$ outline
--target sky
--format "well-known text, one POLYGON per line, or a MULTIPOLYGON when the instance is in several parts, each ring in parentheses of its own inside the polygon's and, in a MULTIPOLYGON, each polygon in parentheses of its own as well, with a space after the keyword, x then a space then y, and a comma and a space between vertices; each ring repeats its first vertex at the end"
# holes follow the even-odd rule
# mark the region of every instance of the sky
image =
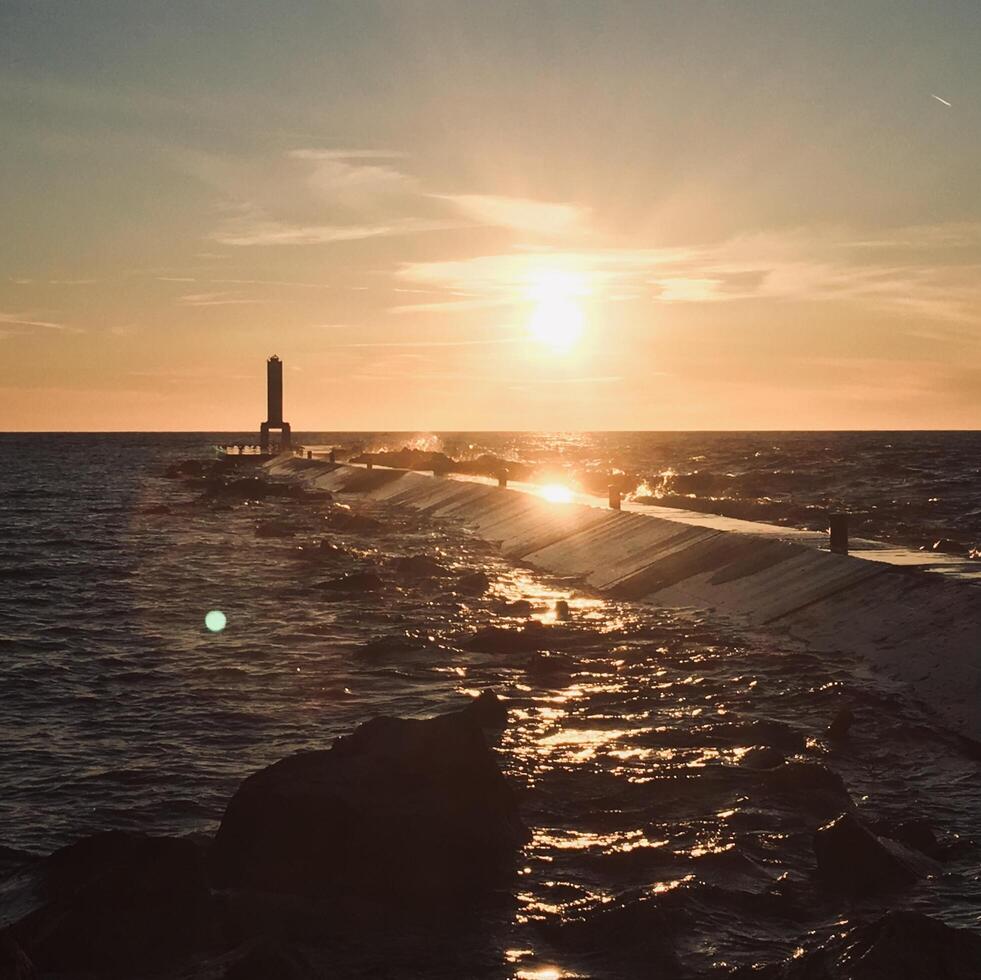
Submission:
POLYGON ((976 0, 780 0, 494 0, 345 1, 2 0, 0 15, 0 430, 250 430, 265 418, 264 359, 276 353, 285 361, 286 416, 295 430, 668 429, 981 428, 981 7, 976 0))

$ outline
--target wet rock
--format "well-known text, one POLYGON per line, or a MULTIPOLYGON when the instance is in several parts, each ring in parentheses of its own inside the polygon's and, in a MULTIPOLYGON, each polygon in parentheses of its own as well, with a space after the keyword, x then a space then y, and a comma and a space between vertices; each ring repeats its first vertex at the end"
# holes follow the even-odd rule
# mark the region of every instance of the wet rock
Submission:
POLYGON ((738 968, 730 975, 733 980, 975 980, 981 976, 981 937, 969 930, 953 928, 920 913, 908 911, 893 911, 872 922, 855 926, 843 933, 838 932, 821 945, 782 963, 738 968))
POLYGON ((438 577, 445 574, 445 568, 434 559, 424 555, 415 555, 413 556, 399 557, 392 560, 391 565, 397 575, 401 578, 412 581, 418 581, 438 577))
POLYGON ((357 593, 361 593, 378 591, 384 588, 384 582, 375 572, 366 571, 347 574, 321 583, 322 588, 332 591, 357 593))
POLYGON ((328 526, 337 531, 354 534, 369 534, 379 531, 383 525, 377 520, 368 516, 353 513, 349 510, 341 508, 334 508, 327 515, 328 526))
POLYGON ((287 522, 276 520, 272 520, 263 522, 257 525, 255 533, 258 538, 287 538, 292 537, 298 532, 299 528, 294 524, 287 522))
POLYGON ((509 602, 501 602, 494 607, 494 611, 500 615, 518 618, 526 618, 532 615, 534 608, 531 602, 525 599, 520 599, 509 602))
POLYGON ((500 729, 506 727, 508 720, 508 711, 503 701, 493 692, 488 690, 483 692, 468 705, 463 711, 478 727, 485 729, 500 729))
POLYGON ((142 975, 150 968, 168 964, 210 945, 215 934, 211 900, 202 849, 190 840, 147 836, 113 831, 85 838, 54 853, 43 862, 43 902, 11 928, 11 933, 41 972, 115 971, 128 976, 142 975))
POLYGON ((569 657, 558 654, 551 654, 535 652, 525 665, 525 670, 531 680, 541 683, 554 685, 568 683, 571 679, 575 666, 574 661, 569 657))
POLYGON ((926 869, 914 859, 912 854, 895 842, 878 837, 853 814, 846 813, 818 829, 814 836, 814 849, 820 877, 834 889, 854 895, 863 895, 911 884, 924 875, 926 869))
POLYGON ((215 460, 204 460, 188 459, 171 464, 164 470, 164 477, 170 479, 176 479, 190 477, 205 477, 215 469, 215 460))
POLYGON ((773 769, 784 764, 786 758, 778 750, 768 746, 752 746, 740 759, 740 764, 747 768, 755 770, 766 770, 773 769))
POLYGON ((0 980, 38 980, 38 974, 31 960, 17 942, 8 934, 0 931, 0 980))
POLYGON ((249 477, 226 481, 218 477, 207 481, 201 500, 206 503, 222 502, 231 504, 252 501, 263 500, 270 496, 276 495, 272 485, 265 480, 255 477, 249 477))
POLYGON ((532 621, 525 626, 515 628, 492 626, 485 627, 477 631, 470 639, 468 646, 473 651, 500 654, 516 654, 529 653, 548 648, 551 635, 550 629, 537 621, 532 621))
POLYGON ((806 761, 789 761, 783 765, 763 773, 767 784, 772 791, 790 798, 793 802, 819 817, 827 818, 853 807, 851 798, 840 776, 819 763, 806 761))
POLYGON ((456 585, 456 591, 463 594, 476 596, 484 594, 490 588, 490 580, 486 573, 478 570, 472 573, 465 574, 458 579, 456 585))
POLYGON ((550 918, 535 924, 543 937, 558 949, 586 956, 593 954, 607 961, 612 957, 619 959, 643 959, 645 966, 644 976, 679 977, 683 975, 675 953, 676 937, 687 921, 687 915, 676 907, 665 907, 657 896, 639 890, 622 894, 612 901, 596 905, 568 918, 550 918))
POLYGON ((359 645, 356 649, 359 654, 372 657, 401 656, 416 654, 422 651, 430 651, 433 646, 432 641, 425 637, 409 631, 402 632, 379 637, 359 645))
POLYGON ((894 821, 885 819, 874 821, 869 828, 877 835, 891 839, 933 858, 939 859, 942 853, 942 845, 929 821, 918 817, 894 821))
POLYGON ((246 778, 227 806, 214 846, 215 870, 224 883, 276 892, 320 896, 346 903, 353 897, 405 910, 468 905, 512 866, 515 851, 527 838, 511 788, 501 773, 474 716, 495 710, 487 699, 483 705, 426 720, 380 717, 366 723, 325 751, 304 752, 287 758, 246 778))
POLYGON ((835 741, 839 741, 847 737, 849 731, 854 719, 854 713, 850 707, 844 706, 838 711, 826 730, 828 738, 835 741))
POLYGON ((805 751, 806 740, 802 732, 787 723, 771 719, 758 719, 748 723, 741 723, 731 726, 730 735, 745 745, 764 746, 780 750, 786 753, 793 754, 805 751))

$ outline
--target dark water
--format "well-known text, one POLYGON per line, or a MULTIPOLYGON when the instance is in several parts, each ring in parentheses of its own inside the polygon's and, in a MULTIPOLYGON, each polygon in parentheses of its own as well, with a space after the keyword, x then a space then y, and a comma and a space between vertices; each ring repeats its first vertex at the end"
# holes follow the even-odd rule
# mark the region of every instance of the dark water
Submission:
MULTIPOLYGON (((585 916, 627 892, 627 904, 646 894, 692 915, 680 952, 692 968, 786 956, 810 930, 887 906, 873 902, 845 907, 821 893, 812 880, 811 832, 841 807, 834 790, 816 792, 807 769, 776 778, 740 762, 757 737, 745 726, 763 717, 788 723, 808 740, 798 759, 839 773, 859 810, 870 819, 923 816, 959 845, 931 880, 889 901, 979 929, 981 873, 972 839, 981 811, 977 763, 904 696, 834 650, 809 653, 772 637, 740 636, 672 610, 613 602, 509 564, 467 533, 412 515, 377 511, 384 528, 372 536, 326 533, 322 506, 262 502, 221 513, 189 506, 198 491, 162 476, 166 462, 200 454, 228 435, 0 436, 4 462, 0 482, 0 844, 42 852, 106 826, 170 834, 212 830, 242 777, 296 749, 318 747, 377 713, 425 714, 456 706, 471 694, 490 687, 509 699, 513 719, 499 746, 502 767, 514 778, 533 837, 523 859, 515 913, 494 924, 492 949, 473 950, 474 974, 497 976, 648 975, 614 956, 598 967, 547 927, 585 916), (574 614, 561 669, 543 676, 510 659, 465 650, 466 635, 479 625, 509 622, 499 604, 529 598, 538 618, 552 618, 555 600, 568 599, 574 614), (454 571, 485 569, 494 584, 482 599, 459 599, 438 582, 394 585, 383 601, 325 601, 317 581, 416 552, 432 555, 454 571), (835 750, 821 732, 844 702, 857 711, 854 737, 835 750), (256 521, 285 514, 304 528, 294 540, 257 539, 256 521), (225 611, 229 628, 213 635, 202 625, 209 609, 225 611), (339 546, 329 553, 313 547, 326 535, 339 546)), ((655 475, 698 471, 738 486, 803 503, 826 499, 880 501, 871 517, 880 533, 917 513, 977 544, 977 435, 639 435, 453 437, 441 440, 447 451, 489 449, 579 472, 609 465, 655 475)), ((378 437, 364 443, 402 445, 402 437, 378 437)))

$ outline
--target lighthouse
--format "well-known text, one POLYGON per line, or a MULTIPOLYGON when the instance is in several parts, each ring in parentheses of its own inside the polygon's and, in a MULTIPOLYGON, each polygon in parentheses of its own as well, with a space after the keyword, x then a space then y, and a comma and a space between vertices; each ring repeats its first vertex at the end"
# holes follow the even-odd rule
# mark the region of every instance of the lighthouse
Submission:
POLYGON ((263 453, 267 453, 269 449, 269 430, 277 430, 281 432, 280 449, 287 449, 291 448, 291 429, 289 424, 283 420, 283 385, 282 362, 277 355, 272 355, 267 362, 267 420, 261 423, 260 430, 260 445, 263 453))

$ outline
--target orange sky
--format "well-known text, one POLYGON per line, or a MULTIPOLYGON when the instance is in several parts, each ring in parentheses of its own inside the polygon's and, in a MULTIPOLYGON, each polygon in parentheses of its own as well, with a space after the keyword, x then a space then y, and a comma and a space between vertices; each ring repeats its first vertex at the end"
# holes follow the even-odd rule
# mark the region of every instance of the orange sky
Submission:
POLYGON ((0 243, 0 430, 241 430, 255 427, 264 415, 264 358, 278 352, 286 364, 286 415, 296 430, 970 428, 981 424, 981 195, 977 193, 981 12, 975 3, 865 2, 851 5, 579 2, 285 4, 274 19, 258 1, 130 5, 81 1, 61 9, 14 1, 0 18, 0 121, 6 138, 0 173, 5 235, 0 243))

